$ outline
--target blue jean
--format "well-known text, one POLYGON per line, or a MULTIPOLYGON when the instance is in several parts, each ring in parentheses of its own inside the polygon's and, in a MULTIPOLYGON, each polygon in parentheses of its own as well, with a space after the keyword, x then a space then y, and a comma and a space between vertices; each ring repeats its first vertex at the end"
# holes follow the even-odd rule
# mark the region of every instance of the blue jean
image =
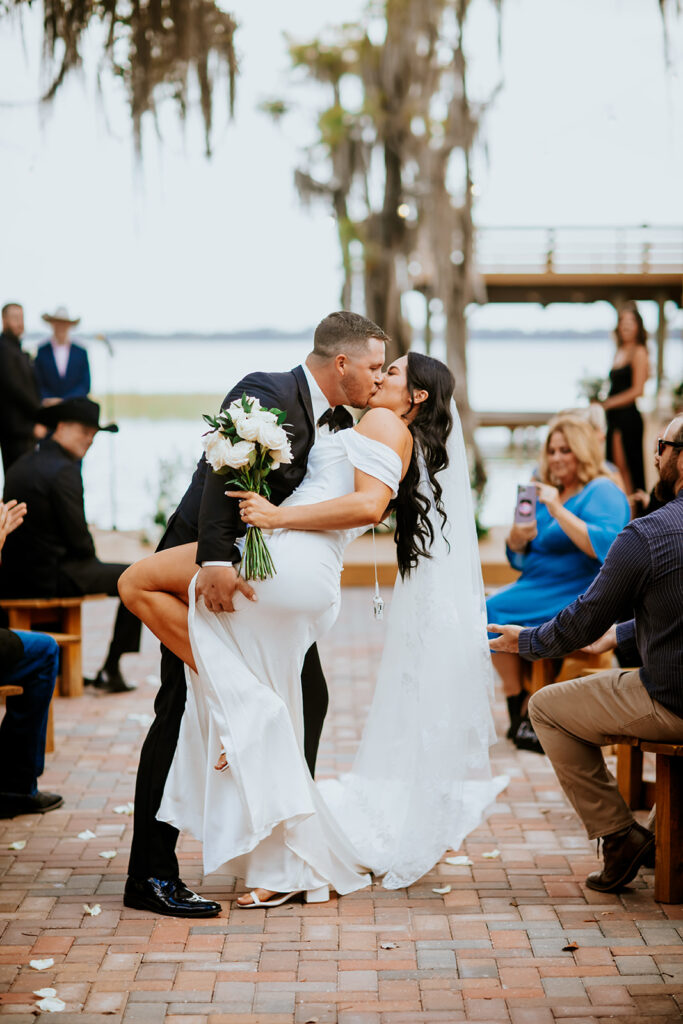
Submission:
POLYGON ((37 791, 37 780, 44 770, 44 755, 49 709, 58 671, 59 649, 56 641, 48 635, 36 632, 15 631, 24 644, 24 655, 11 671, 2 676, 2 684, 23 686, 23 695, 7 697, 5 714, 0 726, 0 795, 34 795, 37 791))

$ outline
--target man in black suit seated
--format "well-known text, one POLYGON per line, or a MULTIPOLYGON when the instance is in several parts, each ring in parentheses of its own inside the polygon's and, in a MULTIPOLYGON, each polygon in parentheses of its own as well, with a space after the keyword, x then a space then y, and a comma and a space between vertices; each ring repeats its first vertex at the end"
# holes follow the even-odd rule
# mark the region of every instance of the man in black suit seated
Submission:
MULTIPOLYGON (((0 684, 19 686, 24 692, 7 697, 5 714, 0 723, 0 820, 24 814, 48 812, 61 806, 64 800, 59 794, 38 791, 37 781, 43 770, 49 708, 57 677, 59 654, 58 645, 53 637, 42 633, 9 630, 0 626, 0 684)), ((20 526, 26 513, 26 506, 12 500, 6 503, 0 502, 0 553, 7 537, 20 526)))
MULTIPOLYGON (((119 578, 128 565, 102 562, 96 556, 94 543, 85 516, 81 463, 99 430, 118 431, 117 425, 100 426, 99 405, 86 398, 73 398, 41 410, 38 420, 54 432, 42 441, 36 449, 17 460, 6 474, 5 495, 27 504, 25 523, 7 540, 3 561, 2 590, 7 597, 65 597, 101 593, 116 597, 119 578)), ((107 694, 131 689, 120 674, 119 661, 122 653, 139 651, 141 628, 140 621, 121 604, 118 610, 111 644, 104 665, 92 683, 107 694)))

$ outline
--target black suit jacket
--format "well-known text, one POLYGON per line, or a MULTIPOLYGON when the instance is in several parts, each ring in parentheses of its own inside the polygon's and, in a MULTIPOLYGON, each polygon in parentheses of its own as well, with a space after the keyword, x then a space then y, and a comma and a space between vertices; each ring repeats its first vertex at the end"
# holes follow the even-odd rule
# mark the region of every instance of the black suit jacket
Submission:
POLYGON ((14 668, 24 655, 24 648, 22 640, 16 633, 6 628, 0 627, 0 683, 4 680, 5 676, 14 668))
POLYGON ((27 502, 27 513, 22 525, 7 538, 2 555, 2 575, 0 579, 4 593, 13 597, 56 596, 59 592, 59 580, 66 562, 72 565, 95 557, 95 546, 85 518, 83 486, 80 461, 73 457, 51 438, 47 438, 33 451, 19 458, 8 470, 5 482, 5 500, 12 498, 27 502))
POLYGON ((20 342, 14 335, 3 332, 0 336, 0 440, 32 438, 35 421, 40 405, 37 386, 32 363, 28 354, 22 350, 20 342))
MULTIPOLYGON (((189 487, 172 517, 159 545, 162 549, 198 540, 197 561, 238 561, 240 556, 235 544, 236 538, 244 534, 245 528, 240 518, 237 500, 225 497, 226 477, 213 473, 203 456, 198 464, 189 487)), ((292 446, 292 464, 283 464, 267 478, 272 490, 271 501, 278 505, 294 491, 305 475, 308 455, 315 440, 315 429, 309 388, 302 367, 298 366, 291 371, 280 373, 257 372, 247 375, 228 393, 222 404, 222 409, 245 393, 250 397, 257 397, 265 408, 277 407, 287 412, 286 428, 292 446)))

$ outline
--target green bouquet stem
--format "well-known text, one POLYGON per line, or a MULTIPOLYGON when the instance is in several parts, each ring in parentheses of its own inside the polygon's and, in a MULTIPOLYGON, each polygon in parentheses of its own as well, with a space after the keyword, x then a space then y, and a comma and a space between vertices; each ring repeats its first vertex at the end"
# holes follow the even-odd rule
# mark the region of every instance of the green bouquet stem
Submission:
POLYGON ((247 580, 262 580, 272 577, 277 573, 261 529, 258 527, 248 526, 246 536, 245 543, 239 569, 240 575, 247 580))

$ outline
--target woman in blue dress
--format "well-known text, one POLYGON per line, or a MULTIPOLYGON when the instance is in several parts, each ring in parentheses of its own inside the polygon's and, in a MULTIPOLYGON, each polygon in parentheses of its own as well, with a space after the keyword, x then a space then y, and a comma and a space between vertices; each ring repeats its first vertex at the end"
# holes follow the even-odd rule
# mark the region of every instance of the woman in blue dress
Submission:
MULTIPOLYGON (((612 542, 631 517, 626 495, 610 478, 596 433, 589 423, 574 415, 561 415, 550 422, 546 442, 541 455, 537 488, 537 517, 535 523, 513 526, 506 542, 506 553, 511 566, 522 572, 518 580, 487 600, 488 622, 500 625, 512 623, 528 627, 539 625, 553 617, 587 589, 597 574, 612 542)), ((493 664, 502 681, 510 716, 509 738, 514 738, 522 720, 526 695, 523 688, 522 661, 518 655, 495 653, 493 664)))

